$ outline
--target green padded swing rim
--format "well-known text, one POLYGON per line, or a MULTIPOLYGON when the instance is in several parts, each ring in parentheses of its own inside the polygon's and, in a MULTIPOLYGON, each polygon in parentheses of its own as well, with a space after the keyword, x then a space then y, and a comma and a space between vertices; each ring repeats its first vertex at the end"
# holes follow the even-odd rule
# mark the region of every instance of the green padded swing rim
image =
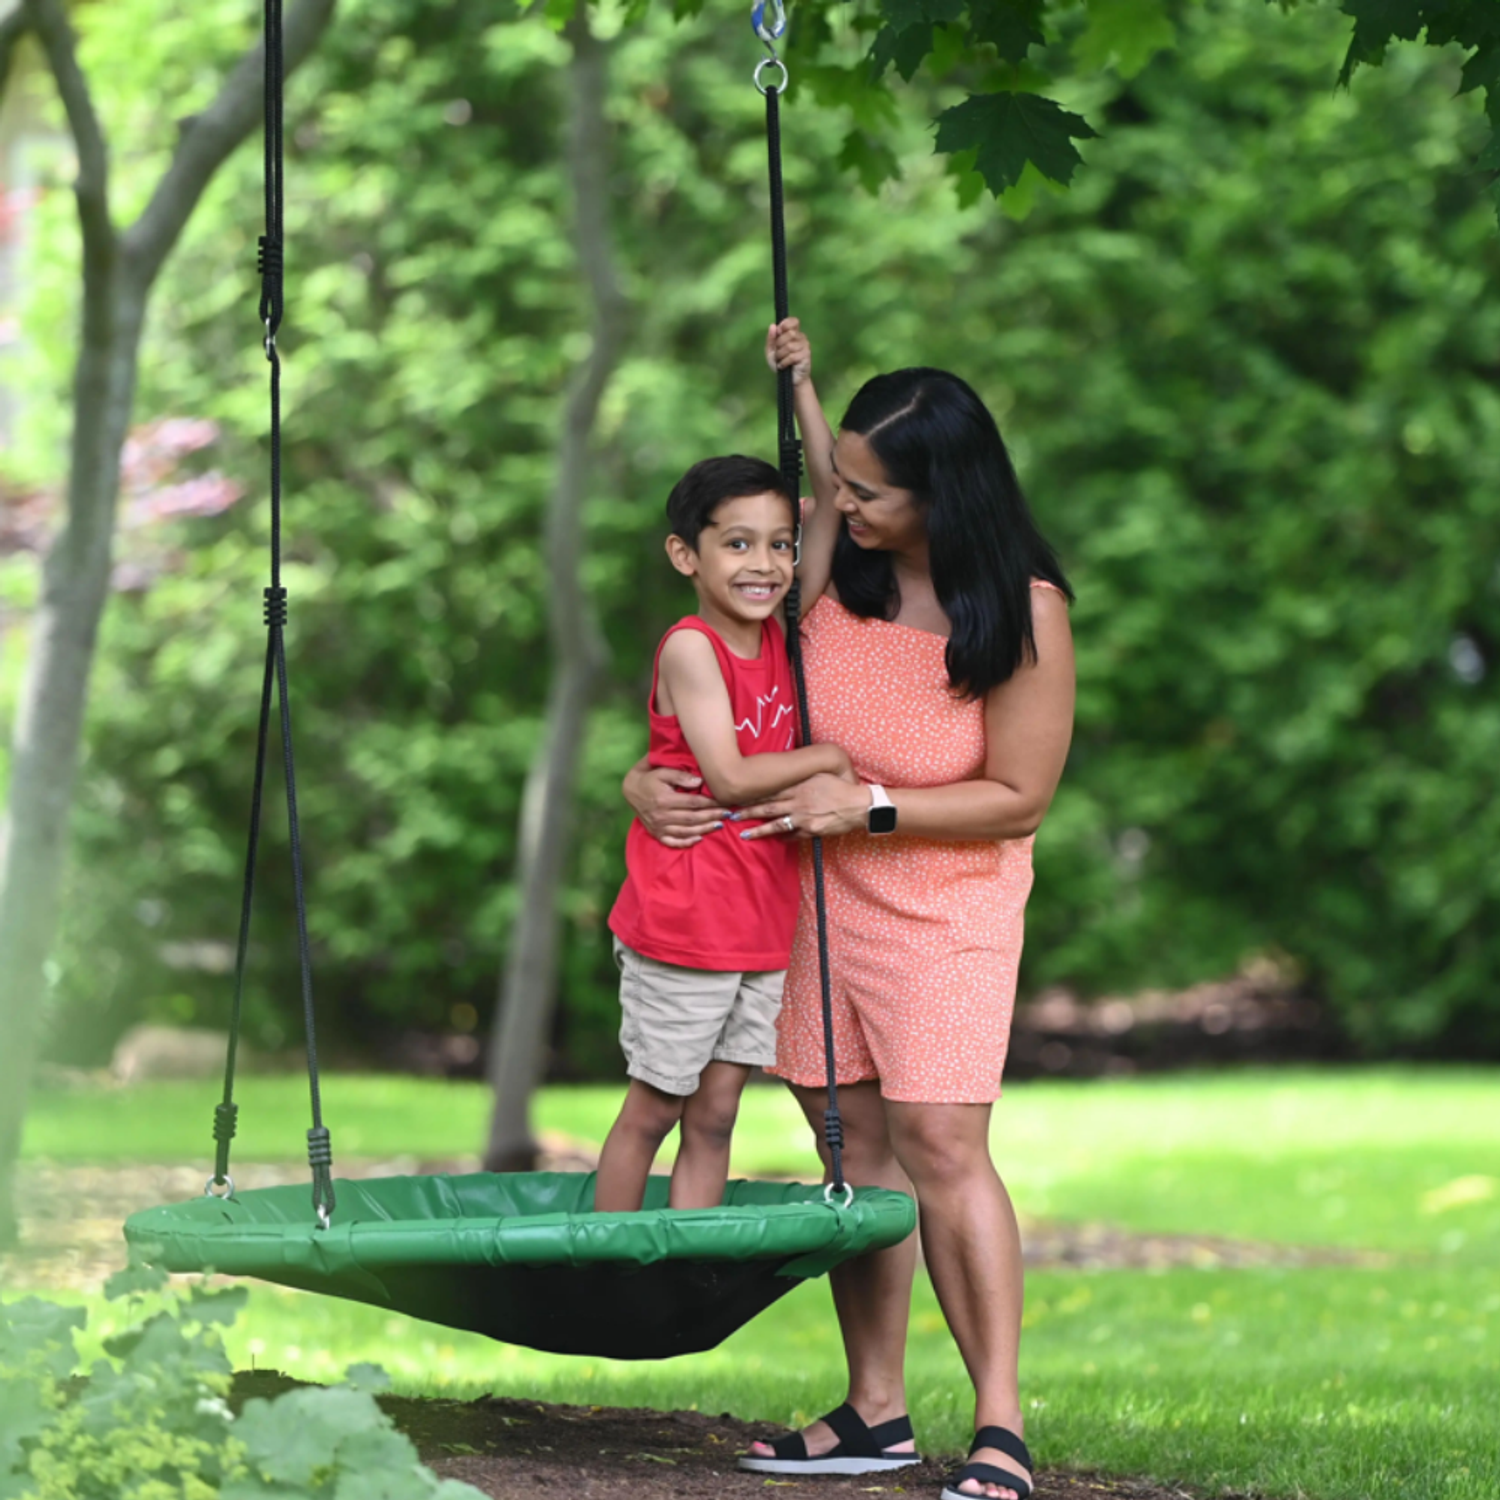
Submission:
MULTIPOLYGON (((683 1211, 653 1205, 630 1215, 592 1212, 593 1173, 476 1174, 460 1176, 392 1177, 338 1182, 339 1215, 328 1229, 316 1229, 305 1186, 250 1190, 228 1200, 206 1197, 134 1213, 124 1231, 136 1258, 172 1271, 275 1277, 280 1269, 297 1266, 327 1276, 404 1265, 542 1264, 579 1266, 607 1262, 647 1265, 665 1260, 736 1261, 792 1258, 781 1274, 814 1277, 856 1254, 897 1244, 915 1228, 916 1208, 909 1196, 884 1189, 856 1188, 851 1203, 826 1202, 822 1185, 731 1181, 721 1208, 683 1211)), ((667 1180, 654 1177, 646 1203, 664 1203, 667 1180)))

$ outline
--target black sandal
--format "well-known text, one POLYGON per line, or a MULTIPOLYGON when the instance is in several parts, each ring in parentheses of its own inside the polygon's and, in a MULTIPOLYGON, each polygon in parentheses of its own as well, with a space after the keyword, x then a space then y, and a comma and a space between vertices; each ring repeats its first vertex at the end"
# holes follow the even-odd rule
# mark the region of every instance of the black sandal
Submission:
MULTIPOLYGON (((957 1486, 968 1480, 1012 1490, 1022 1500, 1032 1495, 1034 1485, 1020 1475, 985 1462, 969 1462, 950 1477, 939 1500, 983 1500, 963 1492, 957 1486)), ((1004 1428, 989 1426, 979 1429, 969 1450, 971 1454, 982 1448, 995 1448, 1033 1473, 1034 1464, 1026 1445, 1020 1437, 1004 1428)))
POLYGON ((921 1463, 920 1456, 914 1452, 892 1454, 885 1451, 896 1444, 913 1439, 914 1433, 907 1414, 870 1428, 850 1404, 845 1404, 822 1418, 839 1440, 836 1446, 823 1455, 810 1456, 801 1431, 776 1439, 771 1445, 775 1457, 767 1458, 744 1454, 738 1459, 739 1469, 769 1474, 858 1475, 890 1470, 921 1463))

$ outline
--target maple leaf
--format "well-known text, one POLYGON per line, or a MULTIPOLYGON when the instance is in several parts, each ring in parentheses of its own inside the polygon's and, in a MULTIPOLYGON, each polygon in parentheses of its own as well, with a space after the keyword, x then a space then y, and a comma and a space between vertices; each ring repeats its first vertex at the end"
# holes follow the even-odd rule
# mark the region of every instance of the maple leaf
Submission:
POLYGON ((1096 133, 1080 115, 1062 109, 1055 101, 1032 94, 1004 92, 972 96, 939 116, 936 149, 940 152, 975 151, 974 165, 996 196, 1019 181, 1029 161, 1045 176, 1058 184, 1067 184, 1082 159, 1072 141, 1094 137, 1096 133))

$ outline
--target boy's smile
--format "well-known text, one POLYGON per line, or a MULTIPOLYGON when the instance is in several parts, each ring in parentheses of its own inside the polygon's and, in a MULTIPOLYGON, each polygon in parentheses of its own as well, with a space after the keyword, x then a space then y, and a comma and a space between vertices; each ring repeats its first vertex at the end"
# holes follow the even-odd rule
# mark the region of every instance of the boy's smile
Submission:
POLYGON ((692 578, 699 596, 700 614, 730 639, 734 626, 754 628, 753 642, 748 633, 740 644, 751 647, 747 654, 759 653, 759 625, 779 607, 792 581, 795 535, 793 506, 785 497, 773 491, 730 499, 718 505, 700 534, 696 550, 674 535, 667 540, 667 551, 676 570, 692 578))

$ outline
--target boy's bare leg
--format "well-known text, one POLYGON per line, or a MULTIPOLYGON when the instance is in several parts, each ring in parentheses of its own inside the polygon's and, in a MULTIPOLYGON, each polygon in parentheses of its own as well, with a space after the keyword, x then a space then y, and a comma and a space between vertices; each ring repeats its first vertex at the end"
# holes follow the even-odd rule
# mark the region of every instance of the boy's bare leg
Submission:
POLYGON ((648 1175, 662 1142, 682 1117, 685 1100, 637 1079, 631 1079, 624 1104, 602 1148, 595 1188, 595 1210, 601 1212, 632 1212, 641 1210, 648 1175))
POLYGON ((698 1089, 684 1103, 679 1150, 671 1179, 670 1206, 675 1209, 717 1207, 722 1201, 728 1174, 731 1141, 741 1094, 751 1072, 748 1066, 714 1060, 702 1071, 698 1089))

